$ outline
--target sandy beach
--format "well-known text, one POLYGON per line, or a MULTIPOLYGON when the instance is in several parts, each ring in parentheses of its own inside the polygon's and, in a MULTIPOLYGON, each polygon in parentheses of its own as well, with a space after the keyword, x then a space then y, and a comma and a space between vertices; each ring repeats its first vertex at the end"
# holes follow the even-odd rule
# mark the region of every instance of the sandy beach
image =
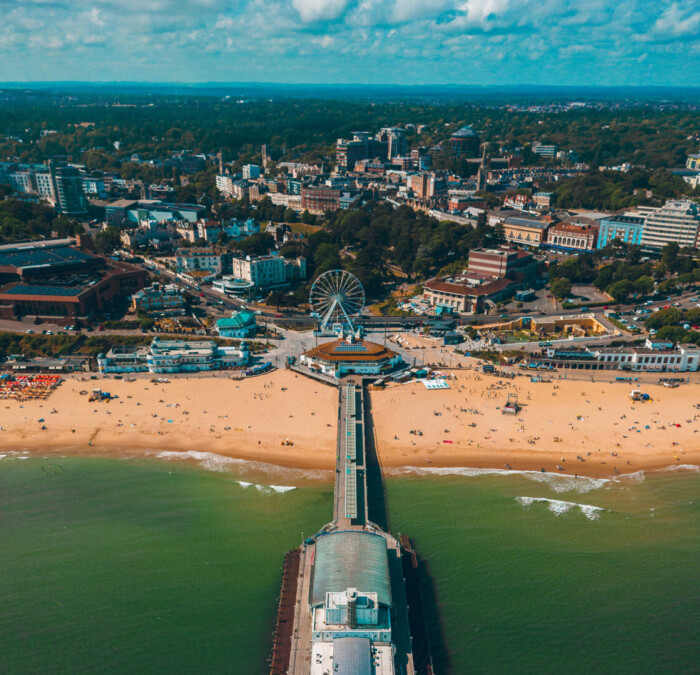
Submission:
MULTIPOLYGON (((693 406, 700 400, 698 384, 686 384, 672 390, 653 383, 642 387, 653 401, 635 404, 629 399, 630 384, 557 380, 551 383, 532 383, 526 376, 507 381, 469 371, 454 371, 449 390, 427 390, 419 381, 371 392, 372 410, 378 449, 383 466, 466 467, 545 471, 599 477, 684 465, 700 465, 700 411, 693 406), (500 411, 510 393, 516 393, 522 407, 516 416, 505 415, 500 411)), ((337 390, 284 369, 260 377, 236 381, 222 375, 215 377, 173 378, 169 383, 157 383, 143 377, 131 382, 113 379, 80 381, 77 377, 68 377, 47 400, 0 402, 0 445, 2 451, 21 450, 46 453, 134 455, 166 451, 197 451, 303 469, 334 469, 337 413, 337 390), (110 402, 91 402, 79 392, 99 387, 118 397, 110 402)))
POLYGON ((452 371, 457 379, 449 381, 451 389, 427 391, 421 383, 416 382, 372 393, 373 416, 378 446, 384 466, 418 465, 455 466, 555 472, 598 477, 700 463, 700 411, 693 406, 700 401, 700 389, 697 384, 686 384, 672 389, 656 384, 639 385, 653 400, 643 403, 630 401, 630 384, 566 380, 534 383, 527 377, 504 380, 468 371, 452 371), (509 394, 515 394, 521 407, 517 415, 504 415, 501 410, 509 394))

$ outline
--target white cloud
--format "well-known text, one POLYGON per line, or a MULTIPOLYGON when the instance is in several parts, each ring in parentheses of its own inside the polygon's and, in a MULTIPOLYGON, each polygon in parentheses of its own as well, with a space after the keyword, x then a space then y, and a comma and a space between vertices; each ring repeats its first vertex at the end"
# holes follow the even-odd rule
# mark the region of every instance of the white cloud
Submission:
MULTIPOLYGON (((662 14, 655 23, 653 29, 655 33, 677 36, 690 36, 700 32, 700 11, 691 13, 686 10, 682 10, 676 2, 673 2, 662 14)), ((697 7, 694 1, 688 4, 697 7)))
POLYGON ((297 11, 302 21, 307 23, 319 21, 334 20, 341 16, 348 4, 349 0, 292 0, 292 4, 297 11))
POLYGON ((234 22, 232 18, 224 16, 220 16, 214 26, 215 29, 229 29, 234 26, 234 22))
POLYGON ((320 45, 324 49, 328 47, 333 44, 334 38, 328 35, 324 35, 323 37, 313 39, 315 43, 320 45))
POLYGON ((98 26, 104 26, 105 22, 100 18, 100 9, 93 7, 90 11, 88 15, 90 21, 94 24, 98 26))

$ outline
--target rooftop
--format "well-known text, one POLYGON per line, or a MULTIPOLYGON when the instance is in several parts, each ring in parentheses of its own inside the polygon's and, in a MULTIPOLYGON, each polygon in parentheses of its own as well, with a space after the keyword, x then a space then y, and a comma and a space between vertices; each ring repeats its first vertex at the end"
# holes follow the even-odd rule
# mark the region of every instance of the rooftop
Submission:
POLYGON ((385 539, 378 535, 362 531, 350 531, 346 532, 336 532, 320 536, 316 542, 316 556, 313 579, 311 605, 325 603, 327 592, 344 592, 348 587, 356 588, 360 591, 377 593, 378 602, 388 606, 392 606, 392 598, 387 545, 385 539))
POLYGON ((470 126, 466 125, 453 133, 451 137, 456 138, 478 138, 478 134, 470 126))
POLYGON ((349 343, 345 340, 338 339, 318 346, 306 352, 307 357, 315 358, 326 361, 378 361, 384 359, 390 359, 396 356, 395 352, 382 345, 364 340, 349 343))
POLYGON ((56 296, 75 297, 79 295, 85 290, 85 286, 69 287, 70 286, 34 285, 19 284, 4 290, 3 295, 41 296, 56 296))
POLYGON ((5 249, 0 249, 0 267, 28 268, 43 267, 53 267, 95 260, 100 260, 95 256, 68 245, 47 247, 39 246, 23 247, 16 247, 5 249))

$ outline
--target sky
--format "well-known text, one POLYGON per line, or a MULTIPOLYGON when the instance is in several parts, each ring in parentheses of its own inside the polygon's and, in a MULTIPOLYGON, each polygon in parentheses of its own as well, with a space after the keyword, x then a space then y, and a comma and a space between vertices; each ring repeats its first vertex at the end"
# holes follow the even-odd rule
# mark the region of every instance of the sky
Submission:
POLYGON ((247 82, 492 85, 497 84, 574 85, 700 85, 700 0, 0 0, 0 81, 247 82))

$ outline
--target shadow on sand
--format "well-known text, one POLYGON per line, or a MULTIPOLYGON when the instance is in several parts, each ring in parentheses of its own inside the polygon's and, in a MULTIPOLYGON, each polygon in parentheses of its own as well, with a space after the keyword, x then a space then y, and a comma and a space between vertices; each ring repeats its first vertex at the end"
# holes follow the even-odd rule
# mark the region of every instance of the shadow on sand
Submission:
MULTIPOLYGON (((371 433, 366 433, 366 467, 368 510, 369 519, 387 532, 391 532, 385 485, 383 480, 381 460, 377 451, 372 412, 370 392, 365 392, 365 426, 371 433)), ((433 665, 435 675, 450 673, 450 660, 444 637, 443 627, 439 611, 436 589, 426 563, 417 555, 418 568, 415 573, 419 584, 433 665)), ((420 641, 420 635, 415 637, 420 641)))

